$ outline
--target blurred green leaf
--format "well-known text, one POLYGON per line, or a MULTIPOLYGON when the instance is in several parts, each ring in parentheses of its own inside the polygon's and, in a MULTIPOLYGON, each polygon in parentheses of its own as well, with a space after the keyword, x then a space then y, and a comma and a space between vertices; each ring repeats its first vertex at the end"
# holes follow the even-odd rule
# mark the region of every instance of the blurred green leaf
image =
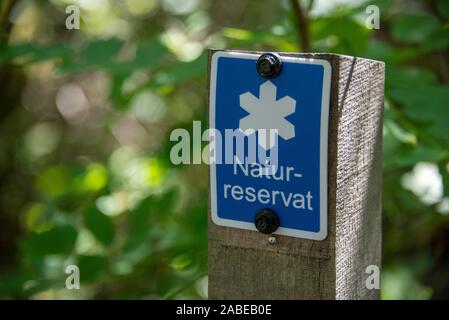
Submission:
POLYGON ((449 155, 449 151, 447 150, 420 144, 419 143, 416 147, 408 148, 405 150, 397 153, 394 158, 386 160, 386 164, 394 165, 398 167, 403 167, 412 166, 419 162, 438 162, 448 157, 449 155))
POLYGON ((387 68, 386 75, 386 85, 392 89, 396 88, 400 88, 409 89, 419 87, 428 87, 437 84, 437 79, 434 73, 424 69, 415 67, 398 67, 392 66, 387 68))
POLYGON ((439 13, 444 17, 448 19, 449 19, 449 1, 445 0, 437 0, 437 8, 439 13))
POLYGON ((57 165, 48 168, 44 170, 36 179, 36 187, 39 192, 43 195, 48 198, 54 198, 59 197, 67 193, 71 190, 72 186, 72 180, 74 177, 73 171, 69 167, 61 165, 57 165))
POLYGON ((93 39, 88 42, 75 53, 65 59, 62 64, 58 67, 58 73, 62 74, 79 72, 89 68, 96 67, 106 68, 111 65, 113 66, 117 55, 123 44, 122 41, 116 38, 110 38, 108 39, 93 39))
POLYGON ((38 234, 32 234, 22 241, 22 249, 29 254, 35 256, 42 256, 50 254, 68 254, 73 250, 78 232, 72 225, 59 225, 48 231, 38 234))
POLYGON ((118 60, 117 56, 124 43, 121 40, 114 38, 102 39, 92 40, 80 50, 79 57, 76 55, 71 55, 70 58, 65 60, 63 64, 59 67, 59 72, 63 73, 73 73, 82 71, 88 68, 97 67, 104 69, 111 73, 119 75, 124 79, 124 75, 128 75, 138 69, 152 69, 159 65, 167 56, 169 52, 167 48, 157 39, 143 39, 137 43, 136 51, 134 57, 127 60, 118 60))
POLYGON ((93 64, 103 64, 106 62, 114 60, 119 51, 122 46, 122 41, 116 38, 112 38, 106 39, 93 40, 87 43, 83 49, 81 55, 84 62, 90 65, 93 64))
POLYGON ((437 137, 449 138, 449 115, 447 102, 449 101, 449 87, 439 85, 431 86, 423 86, 417 85, 412 91, 410 87, 395 87, 390 90, 391 97, 404 105, 403 110, 406 115, 419 123, 423 126, 428 126, 429 132, 437 137))
POLYGON ((46 47, 39 46, 31 43, 19 43, 21 44, 4 45, 0 46, 0 64, 12 61, 13 60, 20 59, 21 63, 32 63, 59 58, 66 58, 73 54, 73 49, 65 44, 59 44, 46 47))
POLYGON ((176 85, 180 83, 205 74, 206 70, 207 56, 204 52, 200 57, 195 60, 191 62, 185 63, 179 62, 168 67, 158 73, 157 76, 156 83, 159 85, 176 85))
POLYGON ((131 63, 134 68, 141 68, 150 69, 158 65, 168 56, 169 50, 157 39, 147 39, 138 43, 135 56, 131 63))
POLYGON ((434 17, 429 15, 417 14, 403 14, 393 21, 392 28, 392 35, 395 40, 401 43, 412 44, 423 42, 428 37, 435 31, 438 29, 439 24, 438 20, 434 17))
POLYGON ((297 48, 296 39, 296 35, 292 32, 288 32, 287 28, 281 27, 284 33, 282 37, 266 30, 258 31, 235 28, 223 28, 222 31, 223 36, 231 40, 233 46, 239 46, 252 47, 256 46, 255 50, 256 49, 261 49, 256 47, 262 43, 265 47, 271 47, 275 48, 279 51, 295 51, 297 48))
POLYGON ((80 272, 80 282, 84 283, 87 282, 92 282, 96 280, 102 276, 106 276, 107 268, 107 260, 104 256, 94 255, 82 255, 78 257, 77 264, 79 268, 80 272))
POLYGON ((387 64, 386 73, 387 71, 387 80, 390 69, 395 67, 395 64, 401 63, 406 61, 417 57, 422 54, 421 50, 414 48, 409 47, 397 48, 388 43, 373 38, 369 43, 366 50, 365 57, 376 60, 383 61, 387 64))
POLYGON ((115 233, 115 226, 111 219, 107 216, 101 212, 94 206, 90 206, 85 210, 84 215, 84 221, 86 226, 99 241, 105 245, 110 245, 114 239, 115 233))
POLYGON ((135 209, 130 212, 130 234, 126 242, 124 247, 125 251, 129 251, 133 250, 137 248, 144 243, 148 243, 149 234, 150 230, 150 226, 149 215, 154 205, 154 196, 149 196, 141 201, 135 209))
POLYGON ((25 275, 18 271, 12 273, 3 273, 0 278, 0 297, 8 299, 12 299, 18 297, 22 297, 21 293, 23 285, 26 281, 25 275))
POLYGON ((427 51, 435 51, 444 50, 448 48, 449 48, 449 28, 444 28, 446 29, 441 28, 432 34, 424 41, 423 46, 427 51))
POLYGON ((149 214, 151 210, 154 205, 154 196, 149 196, 141 201, 136 208, 132 211, 130 215, 131 221, 130 220, 131 228, 134 230, 143 229, 147 229, 149 226, 149 214))
POLYGON ((311 30, 312 38, 316 41, 321 41, 330 47, 327 49, 333 52, 342 54, 361 55, 364 53, 368 46, 368 37, 369 31, 365 26, 360 24, 346 15, 342 16, 322 17, 312 20, 311 22, 311 30))
POLYGON ((171 261, 170 266, 172 267, 176 270, 182 270, 188 267, 192 262, 192 260, 189 254, 182 254, 177 256, 171 261))
POLYGON ((389 268, 384 273, 385 277, 382 277, 382 299, 390 300, 411 299, 426 300, 430 298, 432 294, 432 289, 421 284, 417 279, 417 274, 422 273, 422 269, 429 265, 426 259, 416 259, 404 259, 405 261, 399 261, 389 268))

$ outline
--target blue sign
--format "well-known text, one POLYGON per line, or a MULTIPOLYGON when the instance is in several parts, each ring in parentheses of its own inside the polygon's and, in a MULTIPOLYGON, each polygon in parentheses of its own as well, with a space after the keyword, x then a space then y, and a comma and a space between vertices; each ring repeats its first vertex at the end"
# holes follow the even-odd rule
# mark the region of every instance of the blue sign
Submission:
POLYGON ((210 111, 209 126, 221 135, 222 150, 216 151, 222 159, 210 164, 211 212, 213 222, 218 225, 257 231, 253 221, 256 213, 265 208, 271 209, 279 216, 280 226, 274 234, 317 240, 325 239, 327 234, 327 146, 331 67, 328 61, 324 60, 282 56, 282 70, 278 76, 268 79, 260 76, 256 69, 256 61, 260 55, 249 53, 225 52, 215 52, 212 57, 210 79, 210 111), (257 161, 250 161, 248 156, 236 156, 239 152, 237 144, 239 136, 236 132, 244 136, 246 149, 257 150, 257 161), (270 172, 268 164, 274 163, 260 161, 265 150, 265 158, 275 155, 276 169, 270 172), (257 141, 257 149, 249 147, 251 141, 257 141), (233 140, 228 138, 230 133, 234 133, 233 140), (228 158, 236 161, 227 162, 228 158), (234 144, 229 146, 230 140, 234 144))

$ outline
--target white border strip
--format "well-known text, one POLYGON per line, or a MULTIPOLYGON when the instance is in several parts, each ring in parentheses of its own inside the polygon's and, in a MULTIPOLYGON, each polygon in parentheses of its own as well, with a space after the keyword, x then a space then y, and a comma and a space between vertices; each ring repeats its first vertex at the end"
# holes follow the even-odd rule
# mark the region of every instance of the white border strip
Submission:
MULTIPOLYGON (((282 60, 287 62, 307 64, 314 64, 324 66, 321 113, 320 142, 320 228, 319 232, 313 232, 281 227, 273 234, 276 234, 314 240, 324 240, 327 236, 328 230, 327 198, 328 194, 327 185, 328 153, 328 126, 329 108, 331 73, 331 64, 326 60, 318 59, 281 56, 282 60)), ((210 87, 209 114, 209 128, 215 128, 215 112, 217 69, 218 59, 222 57, 257 60, 260 55, 258 54, 218 51, 212 55, 211 64, 210 87)), ((225 219, 218 217, 217 211, 216 164, 210 164, 210 179, 211 215, 212 221, 217 225, 257 231, 253 223, 225 219)))

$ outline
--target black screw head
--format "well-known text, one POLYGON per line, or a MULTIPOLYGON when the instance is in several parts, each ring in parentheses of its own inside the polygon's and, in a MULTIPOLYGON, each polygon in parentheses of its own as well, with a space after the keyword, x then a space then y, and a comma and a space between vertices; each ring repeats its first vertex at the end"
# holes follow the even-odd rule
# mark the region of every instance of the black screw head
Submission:
POLYGON ((282 63, 281 59, 277 54, 271 53, 266 53, 261 55, 258 59, 256 63, 256 68, 259 75, 263 77, 270 78, 275 76, 280 72, 282 67, 282 63))
POLYGON ((273 210, 269 209, 261 209, 255 216, 254 223, 258 231, 265 234, 270 234, 276 231, 279 227, 280 223, 279 219, 277 215, 273 210))

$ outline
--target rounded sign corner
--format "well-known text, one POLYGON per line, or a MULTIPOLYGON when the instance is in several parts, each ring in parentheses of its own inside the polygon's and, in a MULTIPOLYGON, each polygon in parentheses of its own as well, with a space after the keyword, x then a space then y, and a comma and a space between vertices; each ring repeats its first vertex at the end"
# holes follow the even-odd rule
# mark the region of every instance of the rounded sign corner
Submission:
POLYGON ((211 215, 211 220, 214 224, 218 226, 222 226, 222 224, 219 217, 218 217, 216 213, 212 212, 211 215))
POLYGON ((326 239, 328 235, 327 229, 324 229, 322 230, 318 233, 317 234, 315 239, 312 239, 318 241, 322 241, 326 239))

